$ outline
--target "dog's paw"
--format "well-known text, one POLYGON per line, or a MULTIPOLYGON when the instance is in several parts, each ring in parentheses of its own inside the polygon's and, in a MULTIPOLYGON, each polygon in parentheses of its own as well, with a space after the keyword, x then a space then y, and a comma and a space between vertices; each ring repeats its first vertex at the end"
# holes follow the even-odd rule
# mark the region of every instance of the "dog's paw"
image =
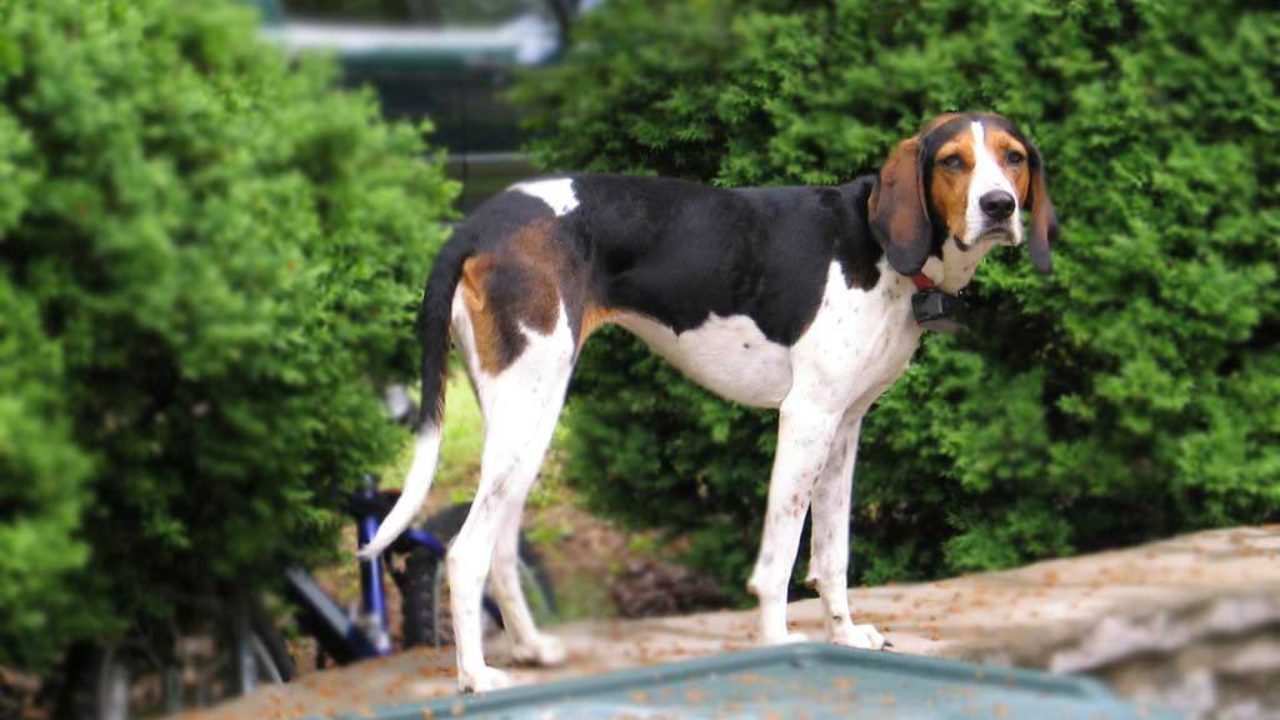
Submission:
POLYGON ((465 671, 459 671, 458 682, 460 691, 464 693, 482 693, 512 686, 513 681, 509 673, 487 666, 481 666, 478 670, 469 672, 465 671))
POLYGON ((566 659, 566 651, 561 640, 553 636, 539 633, 532 642, 512 643, 512 656, 515 662, 525 665, 533 665, 543 667, 550 667, 562 665, 566 659))
POLYGON ((873 625, 867 624, 855 625, 851 623, 844 623, 833 629, 830 636, 830 640, 833 644, 865 650, 880 650, 886 648, 887 642, 883 635, 877 631, 873 625))

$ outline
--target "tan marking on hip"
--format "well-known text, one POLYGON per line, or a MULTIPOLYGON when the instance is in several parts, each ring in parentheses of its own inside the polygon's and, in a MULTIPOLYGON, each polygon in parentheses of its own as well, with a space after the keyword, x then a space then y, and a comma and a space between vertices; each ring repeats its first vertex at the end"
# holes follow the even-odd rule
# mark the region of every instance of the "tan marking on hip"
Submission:
POLYGON ((491 375, 499 373, 503 368, 500 346, 501 340, 497 319, 488 305, 485 284, 492 270, 499 260, 493 254, 484 254, 471 257, 464 261, 461 284, 463 300, 471 321, 474 337, 475 351, 482 369, 491 375))

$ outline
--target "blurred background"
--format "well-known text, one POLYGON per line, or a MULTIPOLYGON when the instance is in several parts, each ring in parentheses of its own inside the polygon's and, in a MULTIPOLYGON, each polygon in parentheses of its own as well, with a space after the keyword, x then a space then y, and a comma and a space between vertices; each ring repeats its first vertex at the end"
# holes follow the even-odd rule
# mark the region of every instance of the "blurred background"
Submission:
MULTIPOLYGON (((1280 15, 1266 2, 1134 2, 663 0, 49 0, 0 8, 0 593, 0 717, 99 716, 78 686, 101 679, 103 648, 144 648, 164 671, 128 691, 161 713, 171 697, 214 701, 226 685, 200 686, 194 665, 213 662, 207 619, 249 596, 281 627, 300 672, 325 662, 280 597, 285 567, 304 566, 346 607, 360 600, 355 534, 335 497, 372 471, 395 488, 407 464, 408 432, 386 416, 384 388, 416 383, 415 312, 429 264, 457 218, 523 176, 569 169, 658 174, 724 185, 835 184, 877 169, 891 146, 938 112, 984 109, 1006 114, 1040 147, 1063 228, 1052 277, 1038 278, 1018 251, 991 257, 968 292, 969 332, 928 336, 908 373, 877 405, 863 431, 850 536, 855 584, 928 581, 1115 549, 1217 528, 1243 528, 1271 539, 1280 520, 1280 132, 1280 15)), ((621 333, 603 332, 583 354, 556 441, 527 516, 527 549, 557 598, 548 620, 611 618, 750 606, 744 583, 758 543, 777 416, 713 399, 621 333)), ((1230 586, 1268 608, 1204 641, 1227 649, 1263 637, 1258 662, 1188 674, 1163 650, 1141 650, 1186 708, 1207 716, 1262 716, 1280 706, 1280 616, 1276 550, 1245 552, 1255 581, 1230 586)), ((443 461, 424 519, 468 499, 477 473, 482 418, 460 372, 450 380, 443 461)), ((1225 556, 1193 554, 1177 580, 1215 595, 1192 578, 1225 556)), ((1163 581, 1119 575, 1096 581, 1109 586, 1163 581)), ((800 563, 792 598, 809 597, 800 563)), ((392 594, 393 642, 405 640, 392 594)))
POLYGON ((575 17, 599 1, 563 0, 406 0, 400 1, 254 0, 263 17, 267 35, 292 53, 335 52, 342 66, 342 83, 349 87, 370 87, 376 92, 384 117, 395 120, 432 120, 435 141, 448 150, 449 175, 462 183, 459 208, 468 212, 480 201, 519 179, 537 173, 522 150, 518 111, 505 97, 519 70, 554 62, 562 51, 575 17))

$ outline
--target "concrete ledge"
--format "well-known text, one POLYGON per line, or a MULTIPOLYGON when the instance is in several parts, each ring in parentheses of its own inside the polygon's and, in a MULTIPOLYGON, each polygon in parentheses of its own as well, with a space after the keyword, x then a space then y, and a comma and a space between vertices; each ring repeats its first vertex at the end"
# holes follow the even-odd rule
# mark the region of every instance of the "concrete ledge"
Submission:
MULTIPOLYGON (((1094 675, 1126 697, 1177 707, 1199 717, 1280 717, 1280 558, 1280 525, 1203 532, 1134 548, 1041 563, 1014 570, 965 576, 939 582, 862 588, 849 593, 857 621, 876 623, 893 642, 897 652, 1094 675)), ((755 613, 742 611, 636 621, 601 621, 563 625, 551 630, 565 640, 570 660, 564 668, 516 670, 520 683, 572 677, 753 647, 755 613)), ((288 686, 270 688, 196 717, 289 717, 352 711, 437 697, 453 693, 452 650, 416 650, 388 658, 314 674, 288 686)), ((789 613, 795 629, 821 640, 823 613, 817 599, 792 603, 789 613)), ((502 637, 489 641, 490 662, 507 668, 509 657, 502 637)))

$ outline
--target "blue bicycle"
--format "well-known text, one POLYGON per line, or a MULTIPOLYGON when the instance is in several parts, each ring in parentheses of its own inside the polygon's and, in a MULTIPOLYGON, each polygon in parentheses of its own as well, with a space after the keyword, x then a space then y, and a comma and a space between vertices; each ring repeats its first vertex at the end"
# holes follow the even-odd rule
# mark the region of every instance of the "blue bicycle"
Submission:
MULTIPOLYGON (((405 647, 424 645, 438 646, 452 645, 452 626, 448 610, 447 579, 443 561, 448 543, 460 531, 471 506, 463 502, 430 517, 420 528, 409 528, 379 558, 361 561, 362 604, 359 613, 344 612, 302 568, 290 568, 286 573, 289 597, 300 612, 299 625, 318 640, 322 653, 340 663, 392 653, 384 579, 387 561, 392 567, 390 573, 401 594, 402 633, 405 647)), ((359 546, 364 546, 373 536, 382 520, 394 505, 398 493, 378 491, 376 476, 365 476, 362 491, 345 495, 347 512, 356 520, 359 546)), ((556 605, 551 583, 540 559, 523 537, 520 544, 520 572, 525 592, 535 616, 554 617, 556 605)), ((501 615, 495 603, 486 594, 482 602, 492 630, 502 628, 501 615)))
MULTIPOLYGON (((57 702, 57 716, 79 720, 115 720, 162 715, 211 704, 252 691, 261 685, 288 682, 295 674, 295 664, 278 628, 256 598, 234 597, 192 600, 189 616, 200 619, 180 627, 138 630, 119 643, 74 648, 67 660, 57 702)), ((452 634, 444 559, 447 546, 465 521, 470 504, 458 504, 431 517, 419 528, 410 528, 379 558, 360 561, 361 599, 358 607, 347 608, 331 597, 303 567, 290 567, 284 572, 283 594, 293 607, 299 631, 316 639, 317 666, 348 663, 394 653, 385 578, 389 574, 400 592, 403 647, 452 645, 452 634)), ((347 514, 356 522, 358 544, 365 545, 396 501, 396 492, 380 491, 376 476, 368 475, 358 491, 340 495, 347 514)), ((556 603, 551 583, 538 556, 522 537, 520 547, 520 570, 525 594, 535 615, 544 620, 554 616, 556 603)), ((501 613, 487 594, 483 601, 489 630, 502 628, 501 613)))

